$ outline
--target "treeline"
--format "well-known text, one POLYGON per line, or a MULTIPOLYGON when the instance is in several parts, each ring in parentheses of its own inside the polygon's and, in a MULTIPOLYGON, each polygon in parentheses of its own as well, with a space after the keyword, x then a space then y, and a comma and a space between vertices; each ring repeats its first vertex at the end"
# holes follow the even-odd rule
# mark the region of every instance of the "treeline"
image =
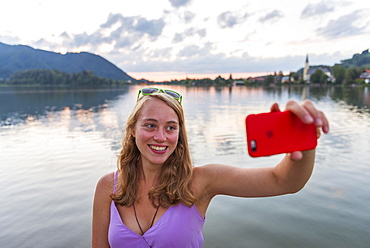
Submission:
POLYGON ((213 79, 208 78, 198 79, 194 79, 188 78, 181 80, 175 80, 161 82, 164 84, 173 84, 177 85, 194 86, 227 86, 233 83, 234 79, 233 81, 231 74, 229 78, 230 79, 226 79, 220 76, 219 76, 213 80, 213 79))
POLYGON ((318 69, 310 76, 310 82, 316 84, 326 83, 337 84, 341 85, 342 84, 346 85, 359 84, 363 84, 365 83, 365 79, 360 77, 361 74, 366 71, 367 67, 355 67, 347 68, 341 64, 337 64, 330 68, 333 77, 332 78, 325 74, 322 70, 318 69))
POLYGON ((34 70, 29 70, 16 72, 11 75, 9 79, 5 81, 6 84, 17 85, 49 85, 76 86, 104 86, 124 84, 128 81, 120 80, 114 80, 106 78, 102 78, 95 75, 90 71, 83 71, 76 73, 71 74, 57 70, 39 69, 34 70))

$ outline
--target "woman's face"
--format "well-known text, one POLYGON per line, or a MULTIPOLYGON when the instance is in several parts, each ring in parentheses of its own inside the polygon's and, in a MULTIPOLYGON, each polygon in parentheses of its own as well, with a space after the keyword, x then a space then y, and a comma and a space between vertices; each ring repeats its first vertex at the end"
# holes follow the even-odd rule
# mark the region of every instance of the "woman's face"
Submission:
POLYGON ((152 97, 151 99, 147 100, 140 113, 133 132, 136 144, 141 154, 142 164, 143 166, 150 165, 162 165, 174 151, 178 142, 180 127, 178 117, 174 110, 161 100, 152 97))

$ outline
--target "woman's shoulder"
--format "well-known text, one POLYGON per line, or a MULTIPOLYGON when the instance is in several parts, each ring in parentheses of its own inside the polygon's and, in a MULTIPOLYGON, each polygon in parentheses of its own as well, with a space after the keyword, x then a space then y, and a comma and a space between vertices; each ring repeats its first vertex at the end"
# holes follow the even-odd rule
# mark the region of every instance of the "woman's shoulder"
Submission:
POLYGON ((210 175, 212 170, 212 165, 210 164, 206 164, 208 165, 196 166, 193 168, 192 183, 192 187, 197 191, 203 192, 206 187, 207 187, 209 176, 210 175))
POLYGON ((96 188, 98 190, 96 191, 109 192, 110 195, 114 186, 114 174, 117 172, 111 172, 109 173, 104 175, 98 180, 96 188))

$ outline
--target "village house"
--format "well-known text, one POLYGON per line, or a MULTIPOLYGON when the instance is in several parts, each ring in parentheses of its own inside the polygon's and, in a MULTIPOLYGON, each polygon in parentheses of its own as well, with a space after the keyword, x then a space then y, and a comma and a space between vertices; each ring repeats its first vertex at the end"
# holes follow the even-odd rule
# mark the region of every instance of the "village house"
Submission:
POLYGON ((370 70, 366 69, 368 70, 366 70, 360 74, 359 78, 362 79, 364 79, 364 82, 367 83, 365 84, 370 83, 370 70))
POLYGON ((234 82, 233 80, 233 85, 236 86, 241 85, 245 85, 245 82, 241 80, 235 80, 234 82))

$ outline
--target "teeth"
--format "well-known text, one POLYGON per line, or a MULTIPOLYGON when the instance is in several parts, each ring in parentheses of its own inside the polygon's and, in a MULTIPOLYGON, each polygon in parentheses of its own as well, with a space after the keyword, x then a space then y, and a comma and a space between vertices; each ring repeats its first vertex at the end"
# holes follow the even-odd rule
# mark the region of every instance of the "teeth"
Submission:
POLYGON ((167 148, 165 147, 151 146, 150 146, 150 148, 151 148, 158 151, 163 151, 167 148))

